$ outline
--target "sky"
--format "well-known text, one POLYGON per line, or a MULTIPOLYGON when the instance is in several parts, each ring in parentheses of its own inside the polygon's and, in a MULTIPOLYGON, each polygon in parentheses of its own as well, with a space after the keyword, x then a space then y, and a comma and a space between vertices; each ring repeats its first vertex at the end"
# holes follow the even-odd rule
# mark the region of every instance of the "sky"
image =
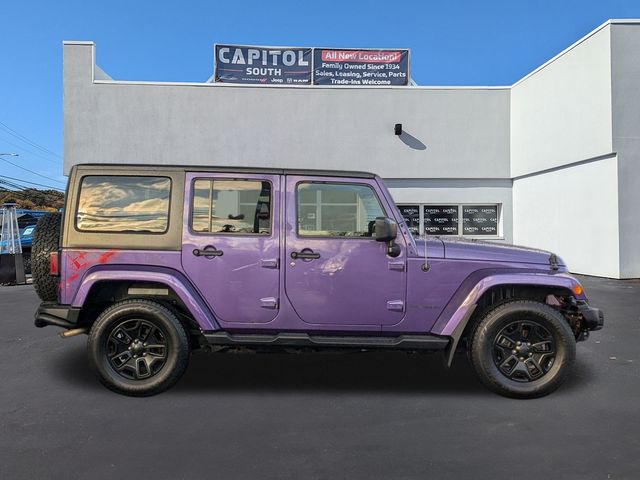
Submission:
POLYGON ((63 138, 62 105, 62 40, 90 40, 96 42, 96 63, 115 80, 136 80, 204 82, 213 74, 213 43, 265 45, 411 49, 411 76, 420 85, 510 85, 610 18, 640 18, 640 2, 632 0, 475 1, 471 0, 381 2, 376 0, 354 2, 326 0, 322 2, 284 1, 169 1, 161 0, 57 1, 0 0, 0 153, 18 153, 19 157, 1 157, 16 165, 0 160, 0 175, 62 188, 66 182, 62 172, 63 138))

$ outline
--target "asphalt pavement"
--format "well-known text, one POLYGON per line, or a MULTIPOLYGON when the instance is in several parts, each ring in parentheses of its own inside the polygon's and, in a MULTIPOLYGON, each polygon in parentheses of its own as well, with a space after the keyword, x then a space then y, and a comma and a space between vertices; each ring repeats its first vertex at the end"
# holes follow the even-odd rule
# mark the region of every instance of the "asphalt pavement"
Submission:
POLYGON ((457 358, 450 370, 444 369, 439 355, 408 355, 399 353, 288 355, 195 355, 185 376, 172 390, 151 398, 127 398, 104 389, 89 371, 85 357, 85 335, 61 340, 55 327, 35 329, 32 316, 39 301, 31 286, 0 287, 0 479, 45 478, 78 479, 156 478, 161 479, 353 479, 357 478, 380 479, 640 479, 640 281, 619 281, 581 277, 592 303, 606 312, 606 327, 578 346, 578 360, 572 376, 555 394, 537 400, 511 400, 484 390, 464 357, 457 358))

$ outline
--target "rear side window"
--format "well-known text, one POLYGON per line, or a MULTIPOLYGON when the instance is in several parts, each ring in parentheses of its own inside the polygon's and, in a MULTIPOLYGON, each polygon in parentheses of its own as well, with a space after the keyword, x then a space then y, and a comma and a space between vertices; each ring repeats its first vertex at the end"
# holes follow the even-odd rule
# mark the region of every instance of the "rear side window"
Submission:
POLYGON ((254 234, 271 235, 271 183, 267 181, 255 180, 199 179, 194 182, 192 205, 191 227, 194 232, 205 233, 254 234))
POLYGON ((77 230, 91 232, 146 233, 164 233, 168 230, 169 218, 169 205, 171 190, 171 180, 166 177, 136 176, 85 176, 82 180, 76 217, 77 230))

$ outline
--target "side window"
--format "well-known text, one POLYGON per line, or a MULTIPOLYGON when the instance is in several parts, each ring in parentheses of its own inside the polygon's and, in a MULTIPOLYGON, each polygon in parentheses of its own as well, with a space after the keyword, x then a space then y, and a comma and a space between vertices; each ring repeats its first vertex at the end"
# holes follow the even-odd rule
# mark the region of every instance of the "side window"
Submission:
POLYGON ((382 207, 373 189, 367 185, 318 183, 300 183, 297 188, 297 228, 299 236, 344 237, 372 237, 375 218, 385 215, 382 207))
POLYGON ((251 180, 199 179, 194 182, 192 201, 191 227, 193 231, 203 233, 221 233, 271 235, 271 183, 267 181, 251 180))
POLYGON ((164 233, 168 230, 169 216, 169 204, 171 188, 171 180, 165 177, 137 176, 85 176, 82 180, 76 217, 76 228, 81 231, 92 232, 147 233, 164 233))

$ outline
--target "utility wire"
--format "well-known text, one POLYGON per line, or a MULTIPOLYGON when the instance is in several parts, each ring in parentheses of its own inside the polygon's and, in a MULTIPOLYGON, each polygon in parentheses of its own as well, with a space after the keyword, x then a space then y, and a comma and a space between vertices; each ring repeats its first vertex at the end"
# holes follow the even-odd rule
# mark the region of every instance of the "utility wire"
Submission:
POLYGON ((0 175, 0 179, 4 179, 13 180, 22 183, 44 187, 54 190, 63 191, 63 190, 58 187, 56 187, 49 185, 28 181, 21 179, 3 175, 0 175))
POLYGON ((52 181, 57 183, 64 184, 64 183, 55 179, 41 174, 16 164, 6 159, 7 158, 0 157, 0 161, 1 160, 21 169, 38 176, 52 181))
POLYGON ((59 164, 61 160, 55 160, 49 157, 43 155, 37 152, 35 152, 24 147, 18 144, 5 139, 0 137, 0 140, 9 144, 32 155, 38 156, 38 157, 47 161, 55 164, 59 164))
POLYGON ((0 121, 0 128, 6 131, 11 135, 18 138, 34 147, 38 148, 42 151, 52 155, 59 158, 63 158, 60 155, 46 148, 31 140, 27 137, 14 130, 10 127, 4 123, 0 121))

